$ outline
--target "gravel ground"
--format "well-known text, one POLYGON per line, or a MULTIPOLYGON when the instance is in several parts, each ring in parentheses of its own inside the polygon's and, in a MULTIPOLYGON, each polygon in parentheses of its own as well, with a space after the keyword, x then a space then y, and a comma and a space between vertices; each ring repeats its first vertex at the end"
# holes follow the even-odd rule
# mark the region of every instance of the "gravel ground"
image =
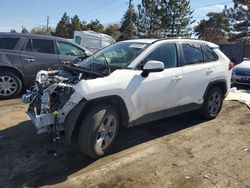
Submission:
POLYGON ((5 101, 0 101, 0 187, 38 187, 42 186, 65 187, 170 187, 187 188, 200 187, 205 188, 218 187, 234 187, 250 188, 250 110, 242 103, 225 101, 222 111, 218 117, 211 121, 204 121, 195 113, 189 113, 175 117, 128 129, 122 128, 117 142, 109 156, 96 160, 92 159, 79 152, 76 144, 67 147, 62 143, 53 143, 49 134, 36 135, 29 119, 25 113, 27 106, 21 104, 18 99, 5 101))

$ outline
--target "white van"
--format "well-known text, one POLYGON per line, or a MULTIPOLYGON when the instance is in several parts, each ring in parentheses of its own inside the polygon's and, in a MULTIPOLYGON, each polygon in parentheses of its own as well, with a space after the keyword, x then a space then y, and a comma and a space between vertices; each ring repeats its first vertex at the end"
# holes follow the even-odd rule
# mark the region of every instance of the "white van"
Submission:
POLYGON ((94 32, 94 31, 89 30, 87 31, 75 31, 74 34, 74 42, 78 44, 87 49, 93 53, 107 46, 116 42, 111 36, 101 33, 94 32))

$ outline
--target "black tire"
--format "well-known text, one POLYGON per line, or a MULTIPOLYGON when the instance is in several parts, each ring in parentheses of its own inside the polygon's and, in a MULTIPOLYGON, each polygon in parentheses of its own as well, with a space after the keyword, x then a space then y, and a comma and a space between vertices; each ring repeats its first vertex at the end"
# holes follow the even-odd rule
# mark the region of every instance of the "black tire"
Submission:
POLYGON ((0 100, 6 99, 10 99, 18 97, 22 89, 22 82, 20 78, 14 73, 9 71, 0 71, 0 100), (8 91, 3 89, 4 86, 1 86, 1 83, 3 83, 3 79, 7 80, 8 77, 10 79, 9 84, 11 84, 11 88, 8 89, 8 91), (14 86, 15 88, 12 87, 14 86))
POLYGON ((206 96, 204 100, 203 106, 200 112, 201 116, 207 119, 213 119, 217 117, 221 110, 223 103, 224 96, 221 89, 218 87, 214 87, 210 89, 206 96))
POLYGON ((119 118, 118 113, 117 113, 115 108, 109 105, 101 104, 90 109, 90 110, 85 117, 82 122, 82 123, 79 134, 79 146, 81 151, 87 155, 93 157, 93 158, 97 158, 101 157, 107 153, 113 145, 116 139, 118 133, 119 127, 119 118), (103 126, 109 122, 109 119, 111 122, 109 128, 106 128, 107 126, 103 126), (108 129, 113 130, 113 129, 115 125, 115 131, 111 134, 108 129), (109 142, 105 147, 106 141, 106 139, 111 142, 109 142), (111 118, 113 116, 114 120, 110 120, 111 118), (112 137, 112 139, 108 140, 107 138, 109 138, 112 137), (105 139, 102 139, 102 137, 105 137, 105 139), (108 136, 106 138, 104 135, 108 136), (100 145, 98 145, 99 142, 100 145))

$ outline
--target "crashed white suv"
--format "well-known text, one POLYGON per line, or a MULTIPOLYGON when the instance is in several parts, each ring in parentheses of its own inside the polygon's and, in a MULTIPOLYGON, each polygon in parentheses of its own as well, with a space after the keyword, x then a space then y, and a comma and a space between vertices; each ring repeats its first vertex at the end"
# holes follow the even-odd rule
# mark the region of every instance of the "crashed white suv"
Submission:
POLYGON ((71 143, 74 139, 78 140, 81 151, 92 157, 100 157, 107 153, 113 144, 120 126, 130 127, 163 118, 198 109, 203 116, 210 119, 215 118, 221 110, 223 100, 229 89, 231 77, 229 66, 230 61, 219 49, 217 45, 205 41, 186 39, 140 39, 119 42, 103 49, 87 59, 79 60, 63 66, 59 71, 40 71, 37 76, 34 91, 28 91, 22 98, 23 102, 30 103, 28 113, 39 133, 53 131, 56 139, 63 134, 66 141, 71 143))

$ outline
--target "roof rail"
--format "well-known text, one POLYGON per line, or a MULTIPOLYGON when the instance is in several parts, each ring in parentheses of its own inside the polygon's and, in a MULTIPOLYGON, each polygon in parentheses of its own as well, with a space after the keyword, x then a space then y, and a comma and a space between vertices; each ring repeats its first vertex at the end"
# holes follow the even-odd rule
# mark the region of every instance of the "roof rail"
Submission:
POLYGON ((158 39, 152 42, 152 44, 163 40, 177 39, 183 39, 196 40, 201 40, 196 38, 182 37, 166 37, 168 38, 164 38, 158 39))

